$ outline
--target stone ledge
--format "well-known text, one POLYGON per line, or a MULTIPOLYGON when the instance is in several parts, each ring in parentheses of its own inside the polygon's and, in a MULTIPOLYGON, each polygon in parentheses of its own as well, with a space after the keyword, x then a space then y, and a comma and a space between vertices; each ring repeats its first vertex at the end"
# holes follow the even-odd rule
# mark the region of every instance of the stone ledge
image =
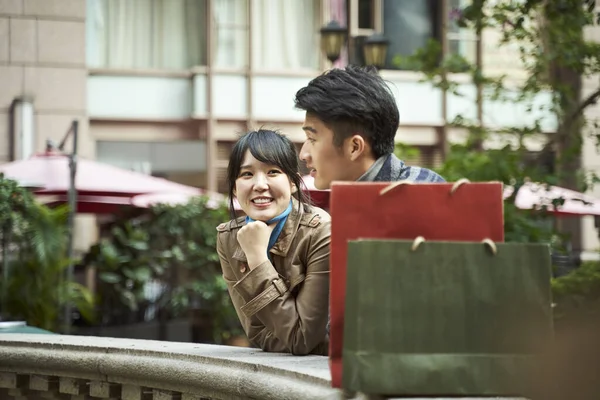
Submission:
POLYGON ((318 356, 299 357, 285 354, 266 353, 255 349, 200 344, 59 335, 2 334, 0 338, 0 371, 19 375, 70 378, 90 381, 92 386, 108 382, 129 387, 142 387, 212 398, 309 399, 329 399, 342 398, 341 392, 330 387, 330 375, 326 357, 318 356))
MULTIPOLYGON (((37 399, 41 397, 51 399, 69 399, 105 398, 129 400, 151 399, 156 400, 259 399, 346 399, 342 391, 331 388, 328 358, 321 356, 296 356, 278 353, 266 353, 256 349, 202 344, 84 336, 22 334, 0 334, 0 399, 37 399)), ((377 398, 359 394, 353 399, 364 400, 377 398)), ((455 396, 452 400, 461 400, 455 396)))

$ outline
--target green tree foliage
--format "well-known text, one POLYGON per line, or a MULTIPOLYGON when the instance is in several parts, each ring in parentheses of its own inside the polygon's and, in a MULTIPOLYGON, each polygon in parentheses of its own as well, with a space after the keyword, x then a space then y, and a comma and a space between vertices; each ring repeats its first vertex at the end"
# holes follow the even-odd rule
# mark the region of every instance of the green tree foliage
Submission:
POLYGON ((232 336, 241 333, 238 320, 223 279, 216 247, 216 226, 229 219, 228 210, 225 205, 216 205, 205 197, 199 197, 184 205, 155 205, 140 217, 118 221, 110 230, 86 255, 83 263, 96 266, 101 283, 99 288, 104 310, 125 305, 129 310, 142 312, 154 303, 171 318, 188 314, 190 310, 208 311, 214 328, 212 334, 214 343, 222 343, 232 336), (149 284, 155 284, 164 289, 156 300, 150 299, 145 291, 149 284))
MULTIPOLYGON (((521 64, 526 74, 519 84, 507 83, 507 75, 489 76, 477 65, 458 54, 443 54, 441 42, 433 40, 410 57, 396 57, 398 65, 423 72, 423 79, 448 94, 465 97, 460 84, 467 75, 479 94, 472 105, 474 110, 479 106, 476 100, 518 103, 529 115, 540 115, 527 125, 498 127, 492 128, 484 126, 479 118, 472 119, 460 114, 449 125, 469 132, 465 143, 451 145, 446 159, 439 172, 450 181, 465 178, 475 181, 500 181, 515 188, 514 194, 505 201, 505 233, 508 241, 553 243, 554 251, 559 251, 565 237, 557 232, 555 220, 544 211, 519 211, 514 204, 516 192, 525 181, 533 181, 585 191, 597 181, 596 174, 580 169, 580 159, 584 134, 590 134, 598 141, 597 121, 584 119, 584 111, 600 98, 600 87, 593 87, 589 93, 582 90, 584 80, 595 82, 600 71, 600 44, 587 40, 584 34, 584 27, 592 23, 595 17, 584 0, 543 1, 539 0, 510 1, 474 0, 466 8, 451 11, 450 23, 471 31, 477 36, 489 28, 501 33, 500 46, 517 50, 515 61, 521 64), (525 145, 528 139, 545 137, 542 151, 530 152, 525 145), (556 119, 556 129, 554 133, 543 132, 541 120, 549 115, 556 119), (503 144, 499 148, 484 151, 482 144, 493 136, 503 144), (550 104, 540 105, 534 98, 542 93, 549 94, 550 104)), ((558 316, 563 315, 567 309, 597 307, 600 290, 600 264, 589 263, 567 276, 556 279, 553 284, 557 303, 558 316)))
POLYGON ((0 173, 0 222, 2 238, 3 273, 2 288, 2 313, 4 318, 24 320, 30 325, 53 331, 59 331, 61 327, 60 313, 67 303, 72 303, 87 320, 93 320, 93 298, 91 293, 83 286, 75 282, 67 282, 64 278, 68 262, 66 255, 68 208, 64 206, 51 209, 35 201, 31 193, 18 185, 16 181, 4 178, 0 173))

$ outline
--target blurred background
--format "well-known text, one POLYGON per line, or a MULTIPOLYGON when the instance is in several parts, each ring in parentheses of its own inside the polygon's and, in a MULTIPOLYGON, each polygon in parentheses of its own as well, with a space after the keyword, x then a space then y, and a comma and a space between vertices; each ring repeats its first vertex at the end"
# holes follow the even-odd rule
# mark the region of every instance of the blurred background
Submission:
POLYGON ((600 297, 600 190, 597 186, 600 158, 597 147, 600 86, 600 7, 595 0, 533 1, 472 0, 0 0, 0 173, 0 222, 2 226, 2 299, 0 311, 3 321, 24 321, 30 326, 61 333, 247 345, 223 284, 214 247, 216 225, 229 219, 225 175, 229 154, 238 133, 263 126, 282 130, 300 147, 305 137, 301 129, 304 114, 293 107, 294 93, 326 69, 351 64, 375 66, 395 94, 401 114, 396 153, 408 163, 436 169, 449 180, 500 181, 505 183, 506 240, 552 243, 557 332, 596 332, 600 297), (595 326, 592 331, 581 328, 582 321, 595 326))

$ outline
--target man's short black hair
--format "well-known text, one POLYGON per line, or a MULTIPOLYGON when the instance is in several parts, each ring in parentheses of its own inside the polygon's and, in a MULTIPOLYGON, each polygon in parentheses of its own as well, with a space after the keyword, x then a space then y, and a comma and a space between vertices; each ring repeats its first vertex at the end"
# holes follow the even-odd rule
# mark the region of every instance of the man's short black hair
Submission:
POLYGON ((394 139, 399 123, 399 111, 392 92, 375 68, 367 67, 348 66, 343 69, 333 69, 326 72, 310 81, 308 85, 297 92, 295 98, 295 107, 321 119, 334 134, 334 143, 339 147, 345 139, 359 133, 369 143, 376 158, 392 153, 394 149, 394 139))

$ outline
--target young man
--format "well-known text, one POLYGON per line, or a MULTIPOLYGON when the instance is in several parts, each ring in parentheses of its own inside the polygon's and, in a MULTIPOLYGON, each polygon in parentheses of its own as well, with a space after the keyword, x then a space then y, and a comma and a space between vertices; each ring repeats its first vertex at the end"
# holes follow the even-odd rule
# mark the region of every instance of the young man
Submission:
POLYGON ((328 189, 333 181, 392 181, 407 180, 419 182, 444 182, 443 178, 429 169, 408 166, 394 155, 394 139, 399 123, 399 112, 393 94, 385 82, 374 69, 349 66, 344 69, 332 69, 317 77, 296 93, 295 102, 296 108, 306 111, 303 129, 306 133, 307 139, 300 152, 300 159, 305 161, 313 176, 315 186, 319 189, 328 189))

